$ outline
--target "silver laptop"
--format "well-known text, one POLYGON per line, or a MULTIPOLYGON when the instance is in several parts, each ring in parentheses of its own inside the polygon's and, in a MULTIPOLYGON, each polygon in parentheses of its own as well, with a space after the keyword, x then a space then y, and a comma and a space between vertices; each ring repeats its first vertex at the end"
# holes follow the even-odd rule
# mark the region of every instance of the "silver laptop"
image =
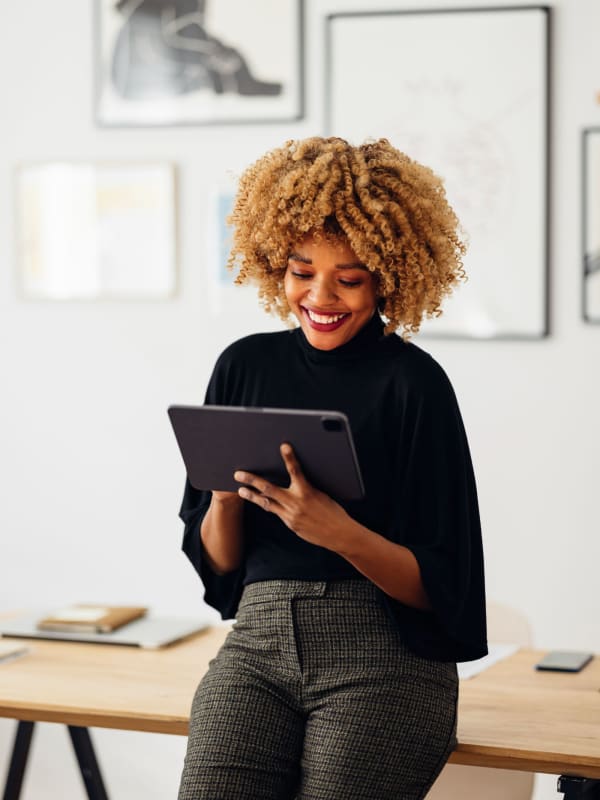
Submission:
POLYGON ((66 632, 37 630, 37 621, 45 616, 44 610, 35 613, 31 612, 6 620, 0 620, 0 636, 70 641, 123 645, 152 649, 160 648, 181 640, 203 630, 209 626, 209 622, 196 618, 160 617, 149 614, 142 618, 129 623, 110 633, 66 632))

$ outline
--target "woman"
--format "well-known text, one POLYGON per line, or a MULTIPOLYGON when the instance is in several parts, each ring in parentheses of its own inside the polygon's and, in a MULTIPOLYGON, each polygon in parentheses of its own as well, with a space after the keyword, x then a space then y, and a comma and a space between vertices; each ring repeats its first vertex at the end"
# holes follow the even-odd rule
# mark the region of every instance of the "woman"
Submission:
POLYGON ((260 476, 236 472, 240 492, 198 492, 187 483, 180 514, 186 525, 183 548, 203 580, 206 602, 237 622, 195 693, 179 799, 411 800, 424 797, 456 743, 457 661, 479 658, 487 652, 482 548, 475 484, 467 441, 453 390, 441 366, 406 337, 417 330, 423 316, 440 314, 440 301, 464 275, 458 223, 437 176, 381 140, 355 147, 340 138, 313 138, 287 143, 258 160, 242 176, 232 215, 234 230, 231 264, 239 269, 237 282, 256 281, 264 306, 300 322, 295 330, 249 336, 229 346, 217 361, 205 399, 212 404, 340 410, 349 417, 366 489, 365 500, 340 504, 307 482, 290 446, 282 442, 282 456, 290 476, 289 488, 272 486, 260 476), (393 333, 401 325, 405 339, 393 333))

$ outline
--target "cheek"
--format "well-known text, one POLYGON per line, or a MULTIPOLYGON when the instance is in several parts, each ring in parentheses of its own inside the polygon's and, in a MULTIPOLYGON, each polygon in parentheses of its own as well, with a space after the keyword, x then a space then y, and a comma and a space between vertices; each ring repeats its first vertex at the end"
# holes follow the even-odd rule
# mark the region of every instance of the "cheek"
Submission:
POLYGON ((283 287, 284 293, 289 305, 295 303, 299 295, 298 289, 295 285, 294 281, 286 274, 283 283, 283 287))
POLYGON ((371 310, 375 311, 377 304, 377 295, 376 282, 371 274, 370 280, 366 288, 365 295, 365 303, 371 310))
POLYGON ((364 311, 365 313, 374 311, 377 304, 376 294, 373 286, 367 286, 361 294, 360 298, 356 298, 355 307, 359 310, 364 311))
POLYGON ((284 276, 283 285, 283 291, 286 298, 289 304, 291 302, 290 283, 287 274, 284 276))

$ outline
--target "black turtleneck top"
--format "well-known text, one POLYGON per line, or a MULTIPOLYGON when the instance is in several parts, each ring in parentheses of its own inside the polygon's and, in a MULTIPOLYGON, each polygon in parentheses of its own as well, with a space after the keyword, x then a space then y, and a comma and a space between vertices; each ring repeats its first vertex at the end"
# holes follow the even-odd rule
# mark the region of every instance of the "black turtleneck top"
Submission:
MULTIPOLYGON (((205 397, 206 404, 336 410, 348 415, 366 492, 364 500, 340 503, 352 517, 370 529, 411 550, 419 563, 422 579, 432 607, 428 612, 409 607, 380 591, 382 603, 398 625, 408 646, 418 655, 443 661, 464 661, 479 658, 487 653, 483 557, 476 487, 467 440, 455 395, 445 372, 429 354, 395 334, 384 336, 382 320, 376 315, 353 339, 336 349, 324 352, 311 346, 301 330, 250 335, 228 346, 217 360, 205 397)), ((244 584, 271 579, 330 580, 365 577, 338 554, 302 540, 275 516, 248 502, 244 510, 244 561, 238 569, 224 575, 214 574, 204 559, 199 527, 210 503, 211 492, 197 491, 187 481, 179 515, 185 524, 183 548, 204 583, 206 602, 227 618, 234 618, 244 584)))

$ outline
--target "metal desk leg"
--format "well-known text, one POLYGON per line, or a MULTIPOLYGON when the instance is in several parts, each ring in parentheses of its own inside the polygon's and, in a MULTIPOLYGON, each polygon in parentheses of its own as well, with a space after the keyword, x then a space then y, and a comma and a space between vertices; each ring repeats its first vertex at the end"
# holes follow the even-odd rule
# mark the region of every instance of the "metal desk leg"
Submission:
POLYGON ((105 789, 98 764, 95 755, 88 728, 69 725, 69 731, 79 764, 81 773, 87 792, 89 800, 108 800, 108 796, 105 789))
POLYGON ((559 777, 557 785, 557 792, 564 792, 564 800, 600 800, 600 780, 595 779, 563 775, 559 777))
POLYGON ((34 722, 19 721, 16 733, 3 796, 3 800, 18 800, 20 794, 32 737, 34 726, 34 722))

